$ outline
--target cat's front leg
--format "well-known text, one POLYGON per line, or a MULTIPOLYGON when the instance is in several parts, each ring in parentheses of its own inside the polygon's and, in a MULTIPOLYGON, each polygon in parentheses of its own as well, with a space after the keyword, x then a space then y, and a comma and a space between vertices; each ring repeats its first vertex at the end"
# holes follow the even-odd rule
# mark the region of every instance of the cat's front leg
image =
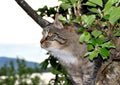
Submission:
POLYGON ((91 75, 84 75, 83 78, 83 85, 95 85, 95 78, 91 77, 91 75))
POLYGON ((75 71, 71 70, 67 71, 69 72, 70 78, 72 82, 72 85, 83 85, 82 75, 79 73, 75 71))
POLYGON ((70 80, 72 81, 72 85, 83 85, 83 74, 81 70, 81 68, 79 68, 73 65, 69 65, 68 67, 66 66, 67 71, 69 75, 70 80))
POLYGON ((72 79, 75 83, 72 85, 83 85, 83 81, 81 76, 80 78, 80 75, 72 75, 72 79))
POLYGON ((96 72, 94 63, 87 61, 89 62, 87 62, 85 67, 83 67, 83 85, 95 85, 96 73, 98 72, 96 72))

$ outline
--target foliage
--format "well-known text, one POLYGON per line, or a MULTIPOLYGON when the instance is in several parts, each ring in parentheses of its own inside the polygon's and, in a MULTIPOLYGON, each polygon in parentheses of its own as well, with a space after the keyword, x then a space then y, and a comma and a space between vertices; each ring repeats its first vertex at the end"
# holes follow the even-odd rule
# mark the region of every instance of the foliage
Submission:
POLYGON ((64 67, 61 66, 57 60, 57 59, 50 55, 51 56, 40 64, 41 65, 41 69, 46 70, 54 74, 55 75, 56 75, 55 79, 52 79, 49 83, 48 85, 71 85, 71 83, 69 79, 66 71, 64 67), (51 65, 51 67, 48 66, 51 65))
POLYGON ((33 67, 35 68, 28 67, 25 62, 25 60, 23 60, 17 59, 17 62, 18 68, 15 68, 14 63, 13 65, 13 61, 8 62, 8 65, 7 63, 2 67, 0 69, 0 85, 12 85, 17 83, 17 80, 19 82, 18 85, 37 85, 41 84, 41 85, 45 83, 39 78, 41 77, 36 76, 33 78, 31 78, 31 75, 34 73, 40 73, 41 71, 40 67, 38 66, 33 67), (29 84, 27 81, 27 80, 31 81, 29 84))
MULTIPOLYGON (((116 48, 115 47, 114 43, 110 42, 115 38, 120 37, 120 4, 119 0, 58 0, 62 3, 58 6, 49 8, 47 6, 38 9, 38 12, 41 12, 40 16, 46 16, 54 18, 55 13, 57 12, 60 14, 59 18, 63 23, 63 24, 67 23, 72 24, 78 24, 79 26, 78 32, 81 33, 79 40, 82 43, 86 43, 88 46, 88 52, 84 55, 87 56, 88 56, 91 61, 99 55, 104 59, 107 59, 110 55, 110 49, 116 48), (52 12, 51 10, 52 8, 52 12)), ((60 71, 63 70, 63 66, 61 69, 61 65, 59 68, 59 64, 57 60, 54 60, 54 58, 50 56, 50 57, 43 62, 42 63, 43 69, 47 69, 49 64, 51 65, 51 68, 49 68, 49 71, 56 75, 57 77, 55 81, 54 81, 55 83, 58 82, 57 79, 60 78, 59 75, 64 75, 65 80, 67 77, 66 73, 63 73, 66 71, 60 71)), ((64 84, 69 81, 64 81, 66 82, 62 85, 70 85, 68 84, 64 84)), ((61 80, 58 81, 60 82, 63 80, 61 79, 61 80)), ((53 84, 55 85, 57 84, 53 84)), ((57 85, 59 85, 58 83, 57 85)))

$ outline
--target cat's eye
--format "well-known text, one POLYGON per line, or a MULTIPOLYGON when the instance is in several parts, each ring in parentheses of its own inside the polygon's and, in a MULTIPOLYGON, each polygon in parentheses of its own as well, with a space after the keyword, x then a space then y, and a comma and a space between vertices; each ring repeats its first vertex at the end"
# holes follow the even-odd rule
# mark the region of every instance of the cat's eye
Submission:
POLYGON ((50 38, 53 34, 54 33, 48 33, 48 35, 50 38))

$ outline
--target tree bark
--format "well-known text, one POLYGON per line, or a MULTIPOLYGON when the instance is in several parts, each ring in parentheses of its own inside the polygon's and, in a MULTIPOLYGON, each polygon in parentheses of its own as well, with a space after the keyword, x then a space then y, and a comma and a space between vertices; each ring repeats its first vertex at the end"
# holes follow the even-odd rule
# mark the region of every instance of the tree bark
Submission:
POLYGON ((33 20, 43 28, 48 25, 51 23, 49 22, 38 15, 36 11, 31 8, 28 3, 24 0, 15 0, 22 9, 23 7, 23 9, 33 20))

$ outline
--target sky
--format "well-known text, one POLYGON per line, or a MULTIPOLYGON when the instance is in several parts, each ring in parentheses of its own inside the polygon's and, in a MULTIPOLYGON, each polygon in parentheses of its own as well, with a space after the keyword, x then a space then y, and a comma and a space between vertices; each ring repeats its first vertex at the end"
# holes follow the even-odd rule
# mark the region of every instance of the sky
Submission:
MULTIPOLYGON (((1 0, 0 3, 0 56, 14 57, 14 58, 18 57, 20 58, 24 58, 26 60, 38 62, 40 62, 47 58, 46 53, 47 51, 43 50, 45 49, 40 48, 40 42, 39 44, 41 37, 42 39, 42 28, 27 15, 23 10, 15 1, 16 0, 1 0)), ((44 5, 51 6, 58 5, 57 0, 24 0, 27 1, 29 3, 32 8, 36 10, 37 9, 40 7, 43 7, 44 5)))

